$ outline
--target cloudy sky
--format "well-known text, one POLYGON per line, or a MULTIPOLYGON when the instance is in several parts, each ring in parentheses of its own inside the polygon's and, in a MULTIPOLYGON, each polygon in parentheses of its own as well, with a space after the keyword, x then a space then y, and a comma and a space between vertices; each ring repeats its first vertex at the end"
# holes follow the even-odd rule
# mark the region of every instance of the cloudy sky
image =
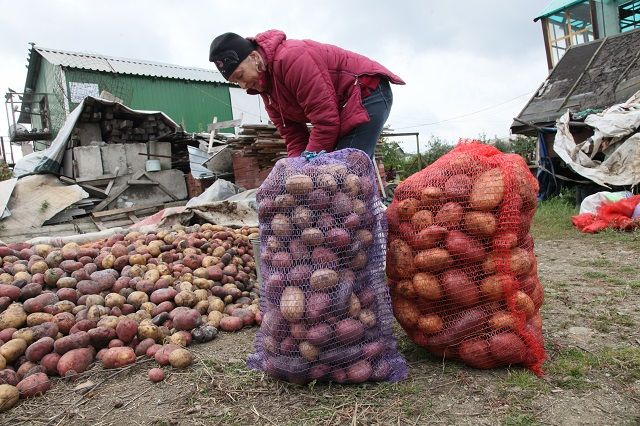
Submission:
MULTIPOLYGON (((71 0, 44 1, 16 0, 0 0, 2 13, 0 17, 0 90, 4 93, 8 87, 22 92, 26 75, 28 43, 64 50, 89 52, 206 68, 211 66, 207 58, 210 41, 218 34, 231 31, 247 36, 272 28, 282 29, 291 38, 307 38, 336 45, 372 57, 406 80, 406 86, 394 86, 394 104, 388 124, 398 132, 420 132, 423 147, 432 135, 452 142, 462 137, 508 136, 511 120, 521 109, 546 76, 547 72, 541 26, 532 20, 550 0, 461 0, 453 1, 417 0, 323 1, 263 0, 228 1, 111 0, 107 2, 71 0)), ((3 111, 0 120, 0 135, 7 135, 6 117, 3 111)), ((411 150, 416 149, 407 142, 405 146, 411 150)))

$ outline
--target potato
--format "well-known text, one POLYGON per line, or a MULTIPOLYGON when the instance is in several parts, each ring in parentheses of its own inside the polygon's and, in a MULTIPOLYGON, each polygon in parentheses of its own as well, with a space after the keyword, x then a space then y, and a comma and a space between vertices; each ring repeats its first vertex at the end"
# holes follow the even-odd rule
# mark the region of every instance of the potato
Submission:
POLYGON ((53 351, 54 339, 50 337, 44 337, 29 345, 26 350, 25 355, 28 361, 35 362, 39 362, 44 356, 53 351))
POLYGON ((507 332, 492 336, 489 341, 490 352, 494 359, 502 364, 517 364, 523 362, 527 351, 527 349, 523 341, 514 332, 507 332))
POLYGON ((331 269, 320 269, 312 273, 310 280, 310 284, 313 289, 318 290, 327 290, 333 288, 338 282, 338 276, 337 272, 331 269))
POLYGON ((0 384, 0 413, 8 410, 15 406, 19 399, 20 395, 19 389, 15 386, 8 384, 0 384))
POLYGON ((361 360, 349 366, 346 371, 348 380, 353 383, 362 383, 368 380, 372 374, 373 370, 371 363, 367 360, 361 360))
POLYGON ((411 220, 413 215, 418 211, 420 203, 417 199, 413 198, 408 198, 401 201, 397 204, 397 212, 401 220, 411 220))
POLYGON ((450 231, 445 240, 445 245, 448 251, 458 262, 465 263, 480 262, 485 258, 486 254, 485 250, 479 241, 459 231, 450 231))
POLYGON ((285 188, 288 193, 292 195, 304 195, 310 193, 313 189, 313 180, 309 176, 302 174, 297 174, 288 177, 285 182, 285 188))
POLYGON ((471 211, 465 214, 463 218, 465 230, 470 234, 482 238, 489 237, 495 233, 497 228, 497 221, 496 216, 489 212, 471 211))
POLYGON ((480 283, 480 290, 483 297, 490 301, 498 302, 503 300, 504 296, 513 288, 518 284, 507 274, 498 274, 487 277, 480 283))
POLYGON ((157 383, 165 379, 165 374, 163 370, 159 368, 153 368, 149 370, 147 375, 149 380, 153 382, 153 383, 157 383))
POLYGON ((421 271, 430 271, 437 272, 449 268, 452 263, 452 259, 447 250, 439 248, 435 248, 426 250, 417 253, 414 259, 414 263, 416 268, 421 271))
POLYGON ((14 386, 18 384, 21 379, 15 371, 9 368, 5 368, 5 369, 0 370, 0 385, 3 384, 8 384, 14 386))
POLYGON ((185 330, 189 331, 200 325, 201 321, 201 314, 197 310, 193 309, 189 309, 175 315, 173 319, 173 324, 176 330, 185 330))
POLYGON ((448 230, 442 226, 432 225, 421 230, 416 234, 409 235, 405 236, 413 249, 422 250, 436 247, 437 244, 448 234, 448 230))
POLYGON ((359 341, 363 337, 364 333, 364 329, 363 324, 359 321, 355 319, 351 318, 347 318, 337 323, 335 330, 335 335, 338 341, 339 342, 344 345, 349 345, 359 341))
POLYGON ((434 275, 427 273, 418 273, 413 276, 412 282, 414 291, 417 296, 427 300, 436 301, 442 299, 442 292, 438 280, 434 275))
POLYGON ((449 202, 444 204, 436 214, 434 219, 434 223, 447 229, 450 230, 459 228, 463 217, 464 208, 458 203, 454 202, 449 202))
POLYGON ((284 318, 291 322, 300 320, 303 316, 305 311, 305 299, 304 294, 301 289, 297 287, 290 286, 284 288, 280 302, 280 310, 284 318))
POLYGON ((169 364, 169 357, 172 352, 176 350, 181 349, 180 347, 174 344, 165 344, 155 353, 154 357, 157 363, 163 366, 169 364))
POLYGON ((223 317, 220 321, 220 327, 223 331, 232 332, 239 331, 244 325, 242 318, 230 316, 226 316, 228 317, 223 317))
POLYGON ((432 334, 439 333, 443 328, 443 323, 442 319, 439 315, 435 314, 427 314, 419 317, 417 326, 420 330, 426 334, 432 334))
POLYGON ((412 249, 406 242, 399 239, 391 241, 387 254, 387 274, 390 278, 395 279, 411 278, 416 272, 416 267, 414 263, 414 255, 412 249))
POLYGON ((218 332, 217 328, 211 325, 202 325, 190 331, 194 341, 198 343, 202 343, 207 342, 213 340, 217 336, 218 332))
POLYGON ((452 269, 443 273, 441 279, 442 287, 448 299, 457 307, 469 308, 477 304, 480 299, 480 293, 477 286, 469 277, 466 273, 459 269, 452 269))
POLYGON ((106 350, 102 357, 102 362, 105 368, 118 368, 134 363, 136 360, 136 356, 134 350, 130 347, 114 347, 106 350))
POLYGON ((515 306, 517 311, 524 312, 527 319, 533 317, 536 312, 536 309, 533 301, 525 292, 518 290, 515 294, 515 306))
POLYGON ((444 189, 445 196, 451 199, 455 199, 464 200, 468 197, 471 190, 472 184, 471 178, 464 174, 457 174, 452 176, 445 182, 444 189))
POLYGON ((497 168, 493 168, 483 173, 478 176, 474 183, 469 196, 469 204, 473 210, 488 211, 498 206, 502 201, 504 194, 504 183, 501 170, 497 168))
POLYGON ((392 299, 393 304, 393 308, 394 314, 402 326, 406 328, 414 328, 418 321, 420 316, 420 312, 413 302, 400 297, 396 297, 392 299))
POLYGON ((54 352, 55 353, 50 353, 44 356, 40 362, 40 365, 44 368, 47 375, 54 375, 58 374, 57 366, 60 359, 61 359, 61 355, 54 352))
POLYGON ((18 329, 24 326, 26 322, 27 318, 27 314, 21 305, 17 304, 11 304, 4 312, 0 312, 0 330, 10 328, 14 328, 18 329))
POLYGON ((490 355, 489 344, 486 340, 473 339, 471 340, 467 340, 461 343, 458 352, 461 359, 468 365, 475 368, 484 369, 493 368, 495 364, 490 355))
POLYGON ((173 351, 169 354, 169 362, 172 367, 181 369, 192 365, 193 361, 193 356, 190 351, 180 348, 173 351))
POLYGON ((485 312, 479 308, 472 308, 465 311, 459 316, 448 324, 441 333, 436 334, 427 341, 431 348, 439 348, 443 349, 449 347, 454 346, 466 337, 471 336, 479 332, 486 323, 485 312))
POLYGON ((511 252, 509 264, 510 269, 517 275, 524 275, 528 274, 531 270, 533 266, 534 260, 532 254, 528 251, 524 249, 520 248, 514 248, 511 252))
POLYGON ((187 331, 182 330, 184 331, 178 331, 173 334, 169 337, 169 343, 182 347, 186 347, 190 344, 192 339, 191 334, 187 331))
POLYGON ((71 350, 85 347, 89 346, 90 342, 90 336, 87 332, 83 331, 77 331, 79 332, 60 338, 54 342, 54 351, 59 354, 63 354, 71 350))
POLYGON ((128 343, 132 341, 134 337, 136 337, 138 330, 138 323, 132 319, 124 317, 125 318, 121 318, 117 325, 115 330, 118 338, 125 343, 128 343))
POLYGON ((108 346, 109 342, 117 337, 117 334, 114 328, 99 326, 88 331, 90 341, 92 346, 97 349, 100 349, 108 346))
POLYGON ((3 344, 0 348, 0 355, 5 359, 7 363, 11 363, 16 360, 22 355, 24 354, 27 348, 27 342, 22 339, 15 339, 15 338, 3 344))
POLYGON ((7 366, 7 362, 5 358, 1 355, 0 356, 0 370, 4 370, 7 366))
POLYGON ((16 387, 20 394, 20 397, 26 398, 41 395, 45 393, 51 388, 51 383, 49 379, 46 374, 41 372, 28 376, 18 383, 16 387))
POLYGON ((517 326, 517 320, 515 316, 511 313, 507 311, 501 310, 493 314, 489 320, 489 325, 492 329, 496 330, 509 329, 515 330, 517 326))
POLYGON ((94 360, 94 356, 95 352, 93 348, 80 348, 71 350, 62 355, 57 364, 57 369, 58 373, 61 377, 65 377, 68 373, 73 375, 81 373, 87 370, 94 360))
POLYGON ((49 313, 37 312, 38 313, 33 313, 28 315, 27 320, 27 326, 31 327, 34 326, 49 322, 52 320, 53 316, 49 313))
POLYGON ((11 299, 13 301, 15 301, 20 297, 21 293, 21 288, 14 285, 12 285, 0 284, 0 297, 7 297, 11 299))

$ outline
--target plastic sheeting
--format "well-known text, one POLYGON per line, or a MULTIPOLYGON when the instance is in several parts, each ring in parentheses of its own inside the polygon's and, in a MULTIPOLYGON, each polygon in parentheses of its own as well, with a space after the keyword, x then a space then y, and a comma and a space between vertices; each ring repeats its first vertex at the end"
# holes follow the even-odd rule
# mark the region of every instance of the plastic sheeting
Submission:
POLYGON ((640 91, 625 103, 612 106, 601 113, 588 115, 584 122, 594 129, 594 135, 581 143, 576 143, 570 131, 570 112, 568 111, 556 121, 557 133, 554 143, 554 150, 574 171, 596 183, 605 186, 616 186, 635 185, 640 182, 640 134, 638 130, 640 126, 640 91), (604 161, 597 161, 592 158, 598 152, 603 152, 605 156, 604 161))

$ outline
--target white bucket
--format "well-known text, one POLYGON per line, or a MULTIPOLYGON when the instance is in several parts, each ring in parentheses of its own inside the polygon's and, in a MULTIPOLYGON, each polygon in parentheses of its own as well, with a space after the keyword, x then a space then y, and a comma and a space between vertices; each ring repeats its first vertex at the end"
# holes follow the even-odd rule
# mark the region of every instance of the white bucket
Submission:
POLYGON ((146 161, 146 171, 160 171, 161 167, 160 160, 154 159, 150 159, 146 161))

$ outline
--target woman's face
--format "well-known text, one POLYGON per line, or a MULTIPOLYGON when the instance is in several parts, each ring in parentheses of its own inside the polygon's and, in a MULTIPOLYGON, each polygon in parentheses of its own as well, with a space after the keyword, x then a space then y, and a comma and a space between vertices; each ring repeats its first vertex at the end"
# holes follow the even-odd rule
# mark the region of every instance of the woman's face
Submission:
POLYGON ((253 51, 250 55, 245 58, 238 66, 229 78, 230 82, 238 84, 243 90, 254 90, 260 92, 264 90, 260 83, 260 73, 262 70, 262 59, 257 51, 253 51))

